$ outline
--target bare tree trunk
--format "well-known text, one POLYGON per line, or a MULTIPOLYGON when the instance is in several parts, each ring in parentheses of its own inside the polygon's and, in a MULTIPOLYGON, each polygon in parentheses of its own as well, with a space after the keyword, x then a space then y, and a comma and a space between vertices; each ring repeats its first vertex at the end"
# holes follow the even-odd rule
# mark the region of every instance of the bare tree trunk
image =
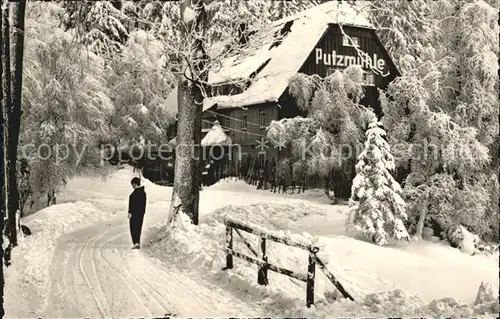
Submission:
POLYGON ((47 207, 51 206, 56 204, 56 195, 55 188, 54 190, 53 188, 49 190, 47 194, 47 207))
MULTIPOLYGON (((190 102, 189 92, 189 88, 187 80, 180 74, 177 86, 178 94, 177 93, 178 109, 178 120, 177 124, 176 147, 175 157, 174 178, 174 184, 172 193, 171 204, 169 215, 168 223, 175 217, 173 215, 175 211, 174 208, 179 205, 182 205, 182 200, 177 194, 181 194, 182 186, 180 180, 182 174, 184 173, 182 171, 186 169, 184 163, 181 163, 180 159, 185 155, 178 153, 183 151, 179 145, 181 146, 180 137, 185 132, 180 132, 185 128, 183 127, 186 116, 182 116, 185 112, 185 110, 190 102)), ((191 157, 190 153, 188 156, 191 157)), ((184 199, 185 197, 183 193, 184 199)))
MULTIPOLYGON (((173 207, 180 205, 182 209, 191 219, 193 224, 197 225, 199 221, 199 191, 201 174, 200 167, 201 118, 203 97, 201 85, 201 80, 206 80, 206 75, 204 70, 207 59, 203 44, 204 37, 199 35, 204 35, 207 27, 207 16, 204 8, 204 4, 203 0, 192 0, 191 4, 196 14, 194 24, 190 29, 198 35, 194 43, 195 51, 192 58, 197 60, 190 73, 193 79, 188 79, 178 86, 179 96, 184 97, 187 89, 186 84, 189 83, 189 101, 185 101, 183 97, 179 101, 177 138, 174 187, 172 197, 172 205, 169 220, 173 217, 173 207)), ((186 2, 181 3, 181 13, 182 15, 186 7, 186 2)))
POLYGON ((24 26, 26 2, 21 0, 20 2, 13 3, 12 9, 13 25, 14 26, 11 47, 13 49, 14 57, 12 61, 11 80, 11 106, 9 110, 8 129, 8 138, 9 142, 8 161, 10 169, 8 171, 8 194, 9 198, 8 202, 9 220, 13 217, 10 223, 11 227, 11 242, 14 247, 17 246, 17 236, 16 213, 19 208, 19 192, 17 178, 17 154, 21 121, 21 108, 22 86, 23 59, 24 47, 24 26))
MULTIPOLYGON (((17 189, 17 184, 15 183, 16 165, 16 161, 12 162, 12 154, 15 150, 11 148, 11 128, 16 123, 11 123, 12 95, 11 79, 10 48, 10 26, 9 19, 10 15, 8 3, 2 3, 2 58, 3 67, 2 82, 3 97, 4 135, 4 153, 5 165, 4 180, 5 186, 4 199, 6 203, 8 220, 8 229, 10 245, 17 246, 17 240, 15 222, 15 216, 17 201, 12 193, 13 190, 17 189)), ((17 144, 16 151, 17 153, 17 144)))
POLYGON ((422 239, 422 235, 427 212, 428 208, 426 205, 425 207, 423 207, 420 213, 419 219, 417 224, 416 227, 415 237, 419 239, 422 239))
MULTIPOLYGON (((4 275, 3 271, 4 259, 3 240, 4 222, 4 217, 6 214, 6 203, 4 199, 5 189, 5 164, 6 166, 4 147, 0 147, 0 177, 2 177, 2 181, 0 183, 0 192, 2 196, 0 200, 0 229, 1 233, 0 240, 0 306, 0 318, 3 318, 5 313, 4 308, 4 275)), ((0 86, 1 86, 0 91, 1 97, 0 102, 2 113, 0 116, 0 128, 1 140, 5 146, 4 121, 4 111, 6 107, 4 96, 3 92, 4 92, 3 82, 4 74, 3 66, 4 62, 2 57, 2 63, 0 63, 0 79, 1 77, 0 86)), ((0 46, 3 56, 4 45, 3 18, 2 21, 2 32, 0 38, 0 46)), ((2 0, 2 16, 4 16, 3 6, 4 4, 2 0)))

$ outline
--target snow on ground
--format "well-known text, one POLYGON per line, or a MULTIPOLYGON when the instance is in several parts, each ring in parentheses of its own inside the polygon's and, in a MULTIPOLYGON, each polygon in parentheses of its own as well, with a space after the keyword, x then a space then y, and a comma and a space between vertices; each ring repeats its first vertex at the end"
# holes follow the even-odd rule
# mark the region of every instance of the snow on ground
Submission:
MULTIPOLYGON (((498 265, 496 257, 468 256, 451 247, 425 241, 415 242, 403 247, 381 247, 352 238, 344 229, 347 206, 332 205, 322 191, 308 191, 303 194, 274 194, 237 181, 224 181, 202 190, 200 200, 200 227, 181 224, 172 232, 154 232, 153 222, 158 228, 164 211, 168 210, 172 189, 145 182, 148 196, 148 216, 156 216, 147 218, 144 232, 152 234, 152 243, 147 250, 153 258, 171 268, 184 269, 192 279, 203 285, 223 288, 239 299, 266 309, 267 313, 282 316, 376 316, 414 314, 433 316, 440 312, 456 313, 461 306, 463 315, 469 314, 473 309, 465 305, 473 302, 479 285, 483 281, 491 284, 493 291, 498 291, 498 265), (269 272, 270 286, 257 286, 257 267, 235 257, 233 270, 221 271, 225 263, 224 247, 225 231, 220 219, 227 212, 233 217, 248 221, 271 230, 287 230, 300 234, 306 232, 316 236, 320 252, 319 256, 358 302, 354 303, 341 299, 333 302, 334 288, 317 269, 316 306, 310 309, 305 308, 305 284, 281 275, 269 272), (452 297, 448 301, 429 304, 433 299, 452 297)), ((130 168, 114 171, 106 180, 91 178, 73 178, 57 200, 61 203, 22 220, 34 231, 34 235, 25 238, 13 252, 13 266, 6 269, 6 309, 17 307, 31 307, 34 313, 48 284, 46 277, 56 241, 62 235, 126 212, 129 182, 133 174, 130 168)), ((302 250, 268 242, 270 262, 295 271, 306 272, 307 256, 302 250)), ((235 250, 252 254, 238 239, 235 233, 235 250)), ((257 247, 252 235, 242 233, 257 247)), ((314 241, 311 235, 304 236, 314 241)))
MULTIPOLYGON (((328 199, 319 191, 296 195, 277 195, 257 190, 242 182, 221 182, 203 191, 201 197, 201 224, 198 228, 180 223, 172 233, 162 230, 151 238, 152 244, 149 248, 152 255, 162 260, 181 265, 192 265, 191 271, 210 275, 211 280, 240 293, 249 293, 262 305, 276 315, 294 316, 373 315, 377 316, 394 315, 429 315, 462 313, 466 317, 475 311, 471 306, 481 282, 491 283, 494 292, 498 291, 498 259, 482 256, 469 256, 443 244, 427 242, 412 242, 407 246, 381 247, 349 237, 344 226, 346 207, 327 205, 328 199), (336 288, 317 270, 316 305, 314 310, 305 309, 305 284, 281 275, 269 273, 270 287, 256 286, 257 267, 237 258, 233 271, 220 271, 225 265, 225 228, 221 221, 224 214, 274 230, 291 230, 298 233, 306 231, 318 236, 319 256, 333 273, 361 305, 342 300, 332 303, 331 296, 336 288), (230 204, 250 204, 243 206, 231 205, 210 213, 213 209, 223 206, 220 202, 230 204), (301 198, 290 202, 289 198, 301 198)), ((303 274, 307 268, 307 254, 299 249, 268 242, 269 262, 303 274)), ((238 235, 234 234, 235 250, 251 255, 251 251, 238 240, 238 235)), ((253 246, 258 247, 256 238, 252 235, 243 233, 253 246)), ((476 314, 484 313, 485 309, 476 309, 476 314)), ((312 238, 307 233, 304 238, 312 238)))
MULTIPOLYGON (((7 312, 14 305, 28 309, 33 312, 44 306, 47 300, 50 281, 49 270, 57 241, 63 235, 84 228, 113 216, 118 211, 106 209, 111 206, 116 209, 116 203, 125 209, 127 203, 123 198, 108 196, 102 199, 103 195, 101 190, 105 180, 83 177, 76 177, 69 181, 64 193, 60 194, 58 200, 63 203, 49 207, 22 219, 22 224, 29 226, 33 235, 20 238, 18 247, 14 248, 12 252, 12 265, 5 269, 6 292, 5 301, 7 312), (96 193, 80 191, 82 188, 95 189, 96 193), (77 201, 84 194, 87 201, 77 201), (25 298, 18 298, 21 294, 25 298), (22 307, 18 302, 23 302, 22 307)), ((120 180, 121 175, 126 175, 128 179, 129 172, 126 170, 115 172, 115 180, 120 180)), ((106 180, 106 187, 114 187, 112 180, 106 180)))
MULTIPOLYGON (((6 271, 7 278, 11 272, 15 273, 18 281, 17 284, 26 287, 27 285, 33 294, 32 296, 42 304, 45 302, 46 293, 49 289, 49 270, 57 240, 62 235, 90 225, 108 217, 104 212, 98 210, 94 205, 84 202, 76 202, 57 205, 44 209, 23 222, 30 228, 33 234, 20 240, 19 246, 14 249, 12 255, 12 269, 8 268, 6 271)), ((9 280, 7 279, 8 293, 5 298, 17 297, 10 290, 13 286, 9 285, 9 280)))

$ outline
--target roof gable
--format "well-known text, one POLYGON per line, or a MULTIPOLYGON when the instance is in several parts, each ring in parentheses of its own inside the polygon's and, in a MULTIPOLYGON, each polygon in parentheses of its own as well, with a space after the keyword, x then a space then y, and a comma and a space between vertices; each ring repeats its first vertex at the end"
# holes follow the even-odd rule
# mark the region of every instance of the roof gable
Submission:
POLYGON ((221 66, 219 70, 209 72, 209 85, 240 83, 250 80, 250 85, 244 92, 234 95, 215 96, 204 100, 204 110, 217 104, 218 108, 237 107, 269 102, 276 102, 288 86, 290 78, 298 72, 316 45, 332 23, 374 29, 365 16, 363 12, 359 12, 355 7, 344 2, 331 1, 295 15, 275 22, 268 27, 254 34, 249 40, 248 44, 235 55, 221 62, 221 66))

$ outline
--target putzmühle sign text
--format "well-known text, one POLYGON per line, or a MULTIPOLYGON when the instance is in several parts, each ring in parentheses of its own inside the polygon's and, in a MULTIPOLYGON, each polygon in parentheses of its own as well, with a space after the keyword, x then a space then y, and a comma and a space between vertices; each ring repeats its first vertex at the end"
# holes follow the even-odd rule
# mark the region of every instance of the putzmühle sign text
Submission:
POLYGON ((315 60, 316 64, 320 64, 320 60, 324 65, 328 66, 347 67, 351 65, 357 65, 363 68, 368 69, 374 69, 382 73, 386 65, 386 61, 378 57, 376 53, 371 56, 367 55, 363 58, 359 56, 349 56, 337 54, 335 50, 332 50, 331 53, 324 53, 321 48, 315 48, 315 60))

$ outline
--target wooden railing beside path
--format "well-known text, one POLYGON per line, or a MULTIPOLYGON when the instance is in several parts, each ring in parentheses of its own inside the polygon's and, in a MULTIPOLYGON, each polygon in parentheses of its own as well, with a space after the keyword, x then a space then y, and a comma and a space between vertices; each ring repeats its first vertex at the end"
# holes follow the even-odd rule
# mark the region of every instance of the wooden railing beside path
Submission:
POLYGON ((345 298, 354 301, 353 297, 349 294, 331 272, 327 268, 324 263, 317 255, 319 248, 293 239, 281 236, 257 226, 228 217, 223 220, 226 226, 226 266, 224 270, 233 269, 233 256, 243 259, 259 266, 257 281, 259 285, 269 285, 268 274, 269 270, 298 280, 306 283, 306 304, 309 308, 314 302, 314 290, 316 271, 316 264, 318 264, 319 268, 345 298), (269 263, 266 248, 266 241, 269 240, 289 246, 299 248, 309 252, 308 259, 307 274, 298 273, 269 263), (240 237, 247 248, 252 252, 253 257, 233 250, 233 234, 235 233, 240 237), (259 237, 260 249, 255 249, 243 235, 241 230, 259 237))

